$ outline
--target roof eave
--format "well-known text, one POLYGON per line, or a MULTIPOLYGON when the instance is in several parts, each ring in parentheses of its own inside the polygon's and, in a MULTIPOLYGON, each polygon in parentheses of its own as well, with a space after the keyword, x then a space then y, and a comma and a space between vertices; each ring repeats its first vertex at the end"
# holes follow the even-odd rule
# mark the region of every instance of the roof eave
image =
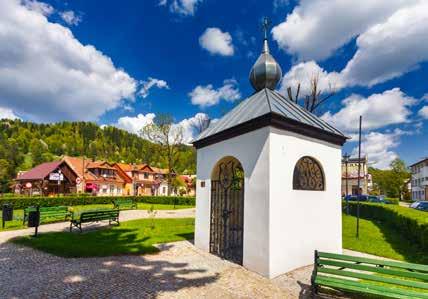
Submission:
POLYGON ((294 120, 287 118, 275 113, 271 112, 266 114, 222 131, 193 142, 193 146, 198 149, 238 136, 264 127, 270 126, 287 131, 296 133, 320 140, 326 141, 333 144, 342 146, 349 138, 344 135, 335 134, 294 120))

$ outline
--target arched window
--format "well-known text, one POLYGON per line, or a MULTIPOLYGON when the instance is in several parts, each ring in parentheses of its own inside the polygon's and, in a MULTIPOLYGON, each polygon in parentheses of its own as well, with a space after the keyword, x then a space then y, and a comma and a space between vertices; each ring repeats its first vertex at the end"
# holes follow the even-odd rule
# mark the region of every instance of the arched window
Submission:
POLYGON ((325 182, 323 170, 320 164, 314 159, 310 157, 306 156, 298 161, 294 169, 293 180, 293 190, 310 190, 321 191, 325 190, 325 182))

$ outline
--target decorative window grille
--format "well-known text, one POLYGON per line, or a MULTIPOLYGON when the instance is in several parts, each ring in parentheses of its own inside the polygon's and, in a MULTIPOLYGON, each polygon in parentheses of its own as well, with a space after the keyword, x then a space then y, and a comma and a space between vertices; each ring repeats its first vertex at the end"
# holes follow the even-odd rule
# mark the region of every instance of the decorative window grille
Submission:
POLYGON ((310 157, 306 156, 298 161, 294 169, 293 180, 293 190, 304 190, 325 191, 325 180, 323 170, 320 164, 314 159, 310 157))

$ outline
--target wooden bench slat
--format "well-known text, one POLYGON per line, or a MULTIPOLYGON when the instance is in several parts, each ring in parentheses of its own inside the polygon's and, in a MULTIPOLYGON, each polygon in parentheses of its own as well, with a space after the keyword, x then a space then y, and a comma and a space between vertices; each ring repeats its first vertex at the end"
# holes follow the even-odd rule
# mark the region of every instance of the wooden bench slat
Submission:
POLYGON ((416 270, 426 272, 428 273, 428 265, 423 265, 410 263, 390 261, 373 259, 374 258, 365 258, 346 255, 337 254, 322 252, 318 252, 320 258, 325 258, 348 261, 357 262, 368 264, 380 265, 398 268, 416 270))
POLYGON ((392 269, 381 267, 370 266, 361 264, 357 264, 344 262, 328 260, 321 260, 320 258, 319 263, 320 265, 324 265, 333 266, 341 268, 345 268, 359 270, 384 274, 409 278, 419 279, 421 280, 428 281, 428 274, 408 271, 397 269, 392 269))
POLYGON ((410 287, 423 289, 428 290, 428 283, 417 281, 405 280, 383 276, 379 276, 371 274, 367 274, 359 272, 353 272, 322 267, 317 269, 319 273, 331 274, 339 276, 343 276, 353 278, 368 280, 385 283, 393 284, 410 287))
POLYGON ((421 293, 408 290, 394 288, 382 286, 379 286, 361 282, 335 278, 322 276, 317 276, 316 283, 321 285, 339 289, 347 291, 351 291, 382 296, 386 297, 385 296, 393 298, 421 298, 425 299, 428 298, 428 293, 426 294, 421 293))

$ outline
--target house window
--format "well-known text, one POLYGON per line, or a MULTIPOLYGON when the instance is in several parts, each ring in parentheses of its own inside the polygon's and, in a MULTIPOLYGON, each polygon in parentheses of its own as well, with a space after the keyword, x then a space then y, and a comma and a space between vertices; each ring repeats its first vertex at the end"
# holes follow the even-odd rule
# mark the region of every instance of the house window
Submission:
POLYGON ((325 183, 324 174, 321 165, 313 158, 306 156, 298 161, 294 169, 293 180, 293 190, 308 190, 321 191, 325 190, 325 183))
POLYGON ((165 194, 166 194, 166 187, 163 187, 162 189, 162 193, 165 194))
POLYGON ((144 179, 148 179, 149 177, 149 175, 146 171, 144 174, 144 179))

